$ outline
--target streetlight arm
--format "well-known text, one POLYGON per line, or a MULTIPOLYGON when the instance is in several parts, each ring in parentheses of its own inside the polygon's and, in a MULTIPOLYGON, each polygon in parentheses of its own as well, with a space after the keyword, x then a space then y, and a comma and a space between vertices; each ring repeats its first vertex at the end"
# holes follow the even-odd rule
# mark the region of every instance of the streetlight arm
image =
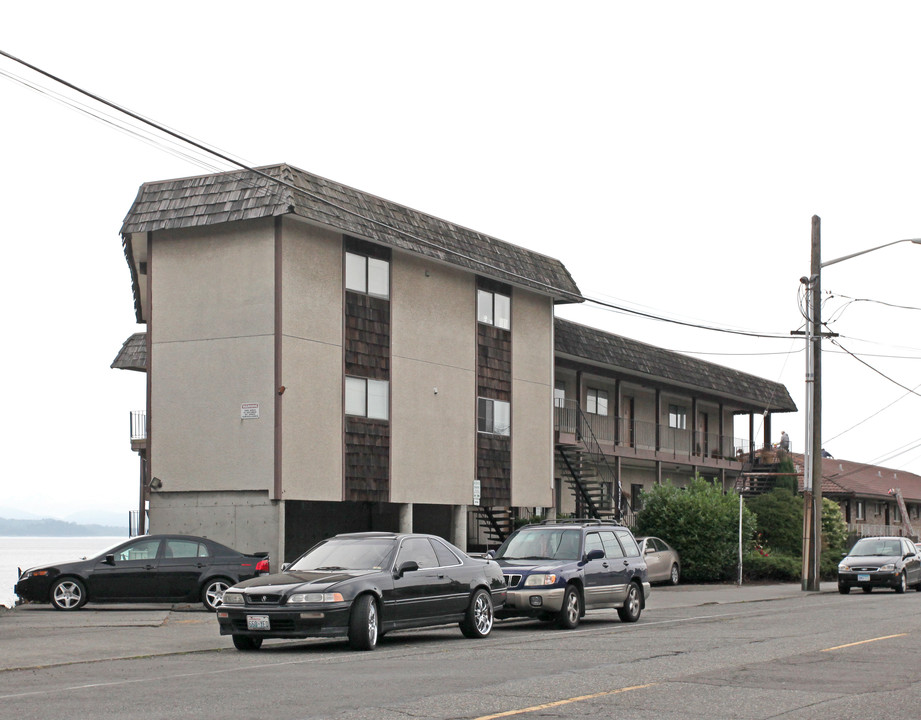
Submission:
POLYGON ((821 267, 823 267, 856 257, 861 255, 899 243, 908 242, 917 244, 921 244, 921 239, 901 239, 880 246, 874 247, 821 263, 821 267))

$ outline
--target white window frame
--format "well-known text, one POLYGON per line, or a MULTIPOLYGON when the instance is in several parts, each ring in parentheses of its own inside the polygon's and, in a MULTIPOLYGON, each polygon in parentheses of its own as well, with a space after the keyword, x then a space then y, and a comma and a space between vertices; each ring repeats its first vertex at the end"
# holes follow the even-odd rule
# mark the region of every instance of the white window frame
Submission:
POLYGON ((347 290, 361 293, 376 297, 390 299, 390 265, 389 261, 346 251, 345 256, 345 286, 347 290))
POLYGON ((511 419, 509 402, 488 398, 478 397, 477 410, 477 428, 479 432, 504 436, 510 436, 510 429, 511 419))
POLYGON ((382 420, 389 420, 389 381, 350 376, 345 377, 345 394, 344 407, 346 415, 382 420))
POLYGON ((674 404, 669 404, 669 413, 668 424, 669 428, 681 430, 687 430, 687 407, 682 405, 674 404))
POLYGON ((510 296, 477 288, 477 316, 478 322, 505 329, 510 330, 511 313, 510 304, 511 300, 510 296))
POLYGON ((607 417, 608 413, 608 391, 589 387, 586 391, 586 413, 607 417))
POLYGON ((863 500, 856 500, 856 509, 855 507, 856 520, 865 520, 865 505, 863 500))

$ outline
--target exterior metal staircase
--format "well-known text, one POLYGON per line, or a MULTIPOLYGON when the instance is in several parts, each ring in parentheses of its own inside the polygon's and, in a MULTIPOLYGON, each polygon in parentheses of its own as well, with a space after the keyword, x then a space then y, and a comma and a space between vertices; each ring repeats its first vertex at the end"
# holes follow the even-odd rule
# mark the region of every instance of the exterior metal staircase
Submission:
POLYGON ((510 535, 514 528, 514 520, 511 509, 507 507, 493 507, 477 506, 474 511, 480 526, 484 531, 488 539, 496 544, 500 544, 510 535))
POLYGON ((633 514, 629 499, 623 491, 621 484, 605 453, 594 434, 589 419, 579 406, 578 444, 558 444, 558 466, 562 476, 570 486, 576 501, 576 514, 581 517, 615 520, 623 524, 633 524, 633 514))

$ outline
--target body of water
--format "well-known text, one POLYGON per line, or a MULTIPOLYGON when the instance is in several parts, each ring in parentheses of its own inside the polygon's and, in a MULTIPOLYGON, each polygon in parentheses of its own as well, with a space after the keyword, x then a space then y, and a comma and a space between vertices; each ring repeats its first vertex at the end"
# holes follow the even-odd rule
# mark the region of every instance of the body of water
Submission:
POLYGON ((128 539, 127 536, 119 537, 0 537, 0 605, 13 607, 17 598, 13 590, 18 578, 17 568, 26 569, 45 564, 74 561, 84 557, 91 557, 120 542, 128 539))

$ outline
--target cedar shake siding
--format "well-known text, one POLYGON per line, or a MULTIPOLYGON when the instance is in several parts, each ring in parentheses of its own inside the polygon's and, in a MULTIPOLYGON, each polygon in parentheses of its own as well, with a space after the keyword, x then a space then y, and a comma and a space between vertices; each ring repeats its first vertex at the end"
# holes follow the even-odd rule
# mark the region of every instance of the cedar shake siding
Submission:
MULTIPOLYGON (((477 322, 477 397, 512 403, 512 388, 512 344, 510 330, 482 322, 477 322)), ((488 507, 511 505, 511 436, 477 432, 477 476, 481 483, 481 504, 488 507)), ((512 297, 511 287, 479 277, 477 284, 477 289, 512 297)))
MULTIPOLYGON (((344 341, 343 348, 345 376, 390 381, 391 353, 390 299, 345 290, 344 313, 344 341)), ((343 499, 349 501, 388 502, 390 494, 390 421, 346 415, 344 425, 344 484, 343 499)), ((391 249, 351 238, 345 238, 345 252, 391 262, 391 249)))

